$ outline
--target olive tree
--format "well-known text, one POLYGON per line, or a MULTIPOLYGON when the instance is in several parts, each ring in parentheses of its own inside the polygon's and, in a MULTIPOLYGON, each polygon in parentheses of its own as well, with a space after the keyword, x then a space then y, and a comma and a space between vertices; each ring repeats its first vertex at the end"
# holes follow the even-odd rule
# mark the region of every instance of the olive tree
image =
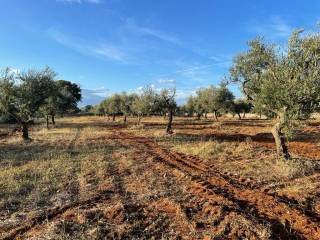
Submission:
POLYGON ((198 110, 202 110, 203 112, 204 117, 207 119, 207 115, 210 111, 211 104, 212 98, 214 91, 215 88, 212 86, 211 86, 207 88, 201 88, 197 93, 197 100, 199 101, 199 105, 197 105, 201 108, 198 110))
POLYGON ((9 68, 5 69, 1 74, 0 79, 0 111, 11 115, 20 125, 22 129, 22 138, 27 141, 29 138, 28 126, 30 122, 38 113, 40 107, 44 105, 46 100, 50 95, 51 92, 54 87, 54 79, 57 74, 48 67, 42 70, 31 70, 17 74, 12 72, 9 68))
MULTIPOLYGON (((63 114, 73 112, 77 110, 77 104, 81 99, 81 88, 76 84, 69 81, 63 80, 59 80, 54 82, 54 84, 51 89, 50 95, 46 98, 44 103, 40 110, 46 119, 47 129, 49 125, 49 116, 51 116, 52 124, 55 125, 55 116, 58 114, 63 114)), ((88 112, 91 110, 86 106, 84 111, 88 112)))
POLYGON ((251 109, 251 105, 246 101, 242 99, 237 99, 233 101, 230 108, 230 111, 234 116, 236 113, 241 121, 241 114, 243 114, 243 118, 244 118, 246 113, 249 113, 251 109))
POLYGON ((122 98, 121 94, 116 93, 106 99, 105 100, 103 104, 104 104, 105 109, 108 114, 112 115, 112 121, 115 121, 116 119, 116 115, 122 113, 122 98))
POLYGON ((230 108, 234 99, 234 96, 231 91, 227 88, 226 84, 222 83, 221 83, 219 87, 210 86, 207 88, 208 94, 208 108, 210 112, 214 113, 214 116, 217 121, 218 119, 218 114, 222 111, 226 112, 226 111, 230 110, 230 108))
POLYGON ((228 111, 230 108, 233 101, 234 97, 231 91, 227 88, 226 84, 222 83, 218 88, 212 85, 206 88, 201 88, 196 91, 196 97, 189 96, 187 103, 197 115, 198 120, 204 113, 205 119, 207 114, 208 113, 214 113, 215 119, 218 120, 218 113, 221 111, 228 111))
POLYGON ((194 110, 197 116, 197 119, 200 120, 200 117, 208 111, 208 104, 206 99, 207 93, 206 89, 205 88, 201 88, 196 91, 196 95, 194 99, 194 110))
POLYGON ((133 114, 133 102, 137 99, 137 95, 135 94, 129 94, 125 92, 124 91, 121 95, 121 111, 123 114, 124 118, 123 120, 125 124, 127 121, 127 116, 131 114, 133 114))
POLYGON ((94 106, 94 113, 99 116, 105 116, 106 114, 105 109, 102 103, 104 102, 99 103, 98 105, 94 106))
POLYGON ((149 115, 150 115, 155 112, 154 111, 156 103, 156 93, 153 88, 149 87, 144 87, 146 88, 143 88, 141 93, 133 100, 132 105, 132 110, 134 114, 138 116, 138 123, 140 123, 142 116, 149 115))
POLYGON ((195 101, 196 101, 195 97, 191 95, 191 96, 188 97, 185 106, 186 111, 189 117, 193 116, 195 112, 195 101))
POLYGON ((167 134, 171 134, 173 133, 172 128, 173 116, 177 106, 175 99, 176 90, 174 89, 164 89, 157 95, 157 99, 156 101, 160 103, 159 105, 163 107, 163 108, 162 112, 166 112, 168 115, 168 121, 166 131, 167 134))
POLYGON ((277 153, 287 159, 291 158, 286 144, 293 120, 306 119, 319 106, 320 98, 320 36, 318 32, 315 32, 302 35, 302 30, 298 31, 294 31, 288 41, 286 49, 282 49, 273 44, 268 44, 263 39, 258 38, 250 42, 248 51, 240 54, 234 59, 234 63, 230 70, 230 75, 231 81, 240 83, 243 91, 253 105, 267 113, 273 113, 277 118, 271 131, 274 137, 276 145, 277 153))

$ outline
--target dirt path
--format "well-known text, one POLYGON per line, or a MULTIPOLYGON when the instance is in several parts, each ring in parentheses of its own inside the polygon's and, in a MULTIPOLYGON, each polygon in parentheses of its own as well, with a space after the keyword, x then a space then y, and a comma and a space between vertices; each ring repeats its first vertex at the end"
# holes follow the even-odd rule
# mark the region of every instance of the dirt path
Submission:
MULTIPOLYGON (((65 206, 51 209, 8 233, 3 239, 13 239, 36 229, 46 222, 56 221, 68 212, 78 212, 79 208, 84 209, 104 207, 110 203, 110 198, 117 194, 122 204, 126 222, 134 224, 137 219, 144 223, 133 228, 126 237, 130 237, 142 232, 150 237, 160 235, 159 229, 166 229, 169 224, 177 218, 176 214, 172 209, 180 209, 183 213, 179 218, 183 223, 175 229, 183 235, 195 228, 199 236, 208 230, 215 232, 217 236, 226 236, 231 239, 239 235, 249 236, 253 239, 263 239, 257 230, 253 229, 249 233, 237 225, 232 225, 233 220, 241 218, 248 222, 248 228, 255 228, 249 224, 260 226, 269 225, 271 230, 271 239, 320 239, 320 226, 318 218, 312 218, 293 206, 272 195, 252 187, 244 181, 243 182, 221 173, 203 163, 199 158, 171 151, 163 148, 150 139, 137 136, 120 130, 113 132, 110 138, 134 150, 134 161, 142 162, 149 158, 153 160, 149 168, 142 171, 154 171, 158 174, 164 175, 168 174, 173 182, 168 182, 167 188, 172 184, 183 184, 189 194, 182 194, 179 199, 172 196, 165 197, 166 201, 154 199, 149 206, 131 204, 135 197, 125 189, 123 174, 114 163, 110 163, 109 168, 110 173, 113 177, 114 190, 106 189, 82 201, 65 206), (162 216, 159 212, 155 212, 154 209, 160 209, 168 214, 162 216), (171 214, 171 221, 166 217, 171 214)), ((74 144, 72 140, 70 151, 74 144)), ((112 214, 112 218, 118 216, 112 214)))
POLYGON ((231 202, 236 206, 235 210, 243 213, 249 218, 253 218, 258 222, 269 222, 272 228, 272 234, 274 238, 287 239, 320 239, 320 223, 302 213, 298 210, 280 201, 276 198, 264 192, 243 187, 233 179, 228 179, 217 172, 211 170, 209 167, 202 163, 200 159, 182 154, 176 153, 159 147, 156 143, 149 139, 132 135, 124 132, 118 132, 114 134, 114 138, 122 141, 139 150, 140 153, 145 153, 153 156, 155 160, 162 162, 181 171, 192 178, 194 184, 190 188, 194 195, 211 201, 216 198, 219 203, 222 198, 231 202))

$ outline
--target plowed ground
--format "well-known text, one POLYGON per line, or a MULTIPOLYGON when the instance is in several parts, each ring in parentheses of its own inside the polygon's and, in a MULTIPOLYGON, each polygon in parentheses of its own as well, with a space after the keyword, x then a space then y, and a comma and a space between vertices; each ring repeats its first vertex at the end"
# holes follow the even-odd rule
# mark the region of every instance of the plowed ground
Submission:
MULTIPOLYGON (((268 157, 267 161, 274 156, 271 145, 269 151, 269 136, 240 122, 237 127, 229 128, 235 122, 225 121, 226 131, 223 126, 209 126, 204 122, 194 125, 181 121, 176 123, 176 136, 159 136, 157 132, 164 126, 152 120, 139 129, 131 125, 113 124, 104 124, 90 130, 100 132, 86 137, 79 127, 67 148, 69 152, 84 147, 89 151, 98 146, 103 147, 107 144, 115 146, 103 161, 104 177, 97 180, 94 172, 87 173, 77 180, 79 184, 78 196, 75 200, 48 208, 29 215, 22 221, 15 224, 0 224, 0 239, 171 239, 320 239, 319 189, 311 193, 305 188, 305 196, 299 198, 296 194, 302 191, 293 189, 307 183, 313 186, 319 186, 320 179, 318 169, 305 174, 284 179, 280 183, 266 178, 259 181, 241 174, 242 169, 252 167, 250 158, 268 157), (254 153, 246 159, 244 155, 233 153, 222 159, 214 160, 176 150, 175 146, 185 140, 186 136, 193 139, 189 146, 208 141, 214 136, 221 142, 242 144, 251 135, 250 150, 254 153), (91 182, 97 181, 93 189, 91 182), (233 130, 235 134, 227 134, 233 130), (234 174, 240 169, 240 174, 234 174), (202 136, 201 141, 196 137, 202 136), (225 160, 230 159, 230 164, 225 160), (242 168, 236 168, 239 164, 242 168)), ((265 129, 268 123, 257 121, 254 124, 261 124, 257 128, 265 129)), ((316 157, 319 151, 315 150, 316 154, 311 153, 310 161, 317 161, 316 157)), ((313 140, 306 143, 316 146, 317 142, 313 140)), ((302 141, 302 137, 293 140, 297 142, 302 141)), ((299 147, 294 154, 299 155, 299 147)), ((301 156, 307 155, 303 149, 301 156)), ((97 159, 88 159, 93 162, 97 159)))

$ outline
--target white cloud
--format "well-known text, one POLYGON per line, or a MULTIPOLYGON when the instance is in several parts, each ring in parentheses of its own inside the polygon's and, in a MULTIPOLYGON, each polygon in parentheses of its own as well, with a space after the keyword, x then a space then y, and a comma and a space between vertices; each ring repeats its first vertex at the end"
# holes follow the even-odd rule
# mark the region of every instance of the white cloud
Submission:
POLYGON ((56 29, 52 29, 47 30, 47 35, 52 39, 58 43, 65 46, 75 50, 83 54, 88 55, 99 57, 110 60, 123 63, 128 63, 128 57, 124 50, 120 46, 116 46, 112 44, 106 43, 93 43, 88 41, 88 40, 68 35, 56 29))
POLYGON ((268 19, 268 22, 264 22, 262 23, 255 20, 252 21, 249 26, 249 30, 263 36, 270 38, 284 38, 288 37, 291 33, 293 29, 281 16, 273 16, 268 19))
POLYGON ((71 4, 78 4, 87 3, 96 4, 100 4, 104 2, 101 0, 56 0, 57 2, 61 2, 71 4))
POLYGON ((125 18, 125 24, 120 28, 123 30, 129 31, 138 35, 145 36, 151 36, 158 39, 178 45, 180 45, 182 44, 180 40, 175 36, 173 34, 169 34, 165 32, 161 31, 157 29, 147 27, 139 25, 131 18, 127 18, 126 20, 125 18))
POLYGON ((177 100, 183 100, 196 93, 196 90, 194 89, 189 89, 181 90, 181 89, 179 90, 178 88, 177 93, 177 97, 176 95, 177 100))
POLYGON ((106 88, 104 92, 100 89, 87 89, 83 88, 82 91, 82 100, 80 104, 79 102, 79 106, 82 107, 86 105, 94 105, 98 104, 111 94, 111 92, 107 91, 107 89, 106 88))
POLYGON ((100 96, 105 96, 110 93, 110 89, 105 88, 107 87, 102 86, 100 87, 99 87, 95 89, 93 89, 91 90, 92 94, 94 94, 100 96))
MULTIPOLYGON (((200 83, 205 81, 210 77, 214 75, 213 70, 214 66, 218 66, 217 65, 216 63, 205 64, 197 63, 180 63, 179 66, 178 70, 163 74, 162 74, 157 77, 161 80, 163 79, 165 80, 169 79, 171 81, 172 77, 177 78, 181 78, 181 77, 186 80, 192 80, 190 81, 183 81, 189 83, 193 82, 200 83)), ((159 80, 158 81, 160 84, 159 80)))
POLYGON ((227 55, 214 55, 209 57, 209 59, 211 59, 214 63, 212 65, 225 68, 229 68, 232 64, 232 57, 233 56, 225 54, 227 55))
POLYGON ((199 64, 195 64, 179 70, 174 73, 176 73, 181 75, 194 81, 201 82, 211 73, 210 69, 213 68, 213 64, 204 64, 206 65, 199 64))
MULTIPOLYGON (((164 43, 172 44, 177 46, 183 44, 176 36, 154 28, 139 25, 132 19, 127 18, 123 20, 121 25, 111 30, 113 33, 113 40, 101 40, 101 36, 98 40, 93 40, 87 37, 78 37, 65 32, 63 32, 56 28, 51 28, 47 30, 47 35, 52 39, 58 43, 84 54, 98 57, 115 61, 116 62, 134 65, 150 64, 150 61, 154 61, 153 57, 153 52, 157 53, 163 50, 164 54, 167 51, 162 44, 155 43, 153 40, 155 39, 164 43)), ((84 3, 84 0, 58 0, 73 3, 84 3)), ((102 0, 91 0, 91 2, 99 2, 102 0)), ((87 3, 90 0, 86 0, 87 3)))
POLYGON ((157 82, 161 84, 172 84, 176 82, 174 79, 158 79, 157 82))
POLYGON ((117 61, 124 62, 128 57, 120 48, 115 46, 103 44, 103 45, 97 47, 93 47, 92 49, 93 53, 109 58, 110 58, 117 61))
POLYGON ((292 31, 292 27, 287 24, 282 18, 278 16, 274 16, 273 18, 272 16, 272 25, 271 25, 274 30, 275 33, 280 36, 284 36, 285 37, 290 35, 292 31))
POLYGON ((108 89, 104 87, 98 87, 100 88, 92 89, 85 89, 85 91, 87 95, 91 95, 92 97, 92 95, 101 97, 105 97, 110 94, 110 89, 108 89))

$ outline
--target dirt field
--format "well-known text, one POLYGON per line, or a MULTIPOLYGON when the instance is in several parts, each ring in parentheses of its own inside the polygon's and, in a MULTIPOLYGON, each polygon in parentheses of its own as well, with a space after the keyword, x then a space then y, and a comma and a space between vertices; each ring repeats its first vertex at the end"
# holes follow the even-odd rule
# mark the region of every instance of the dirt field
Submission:
POLYGON ((174 122, 174 135, 168 136, 164 134, 165 122, 163 118, 148 118, 143 120, 141 125, 136 125, 136 119, 130 119, 127 125, 122 124, 119 117, 118 122, 109 122, 103 117, 78 117, 58 119, 56 127, 48 130, 39 125, 32 127, 30 135, 33 140, 30 144, 22 143, 17 133, 11 133, 11 126, 1 126, 0 134, 0 239, 268 239, 320 239, 320 121, 311 120, 295 130, 295 136, 288 146, 294 158, 290 161, 278 160, 275 154, 272 136, 269 132, 271 124, 270 120, 250 119, 239 120, 231 119, 221 119, 218 123, 208 119, 199 121, 190 118, 176 118, 174 122))

